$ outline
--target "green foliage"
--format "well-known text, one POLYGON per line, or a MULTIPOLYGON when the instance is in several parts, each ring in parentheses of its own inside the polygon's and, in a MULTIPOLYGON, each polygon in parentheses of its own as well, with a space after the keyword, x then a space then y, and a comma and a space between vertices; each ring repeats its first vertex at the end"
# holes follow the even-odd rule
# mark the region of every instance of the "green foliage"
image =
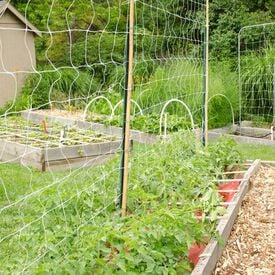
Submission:
POLYGON ((78 98, 86 98, 93 94, 97 91, 98 86, 97 79, 91 78, 89 73, 84 71, 80 71, 70 68, 72 69, 60 69, 57 71, 44 71, 38 74, 35 74, 29 77, 24 88, 21 94, 29 96, 29 104, 32 108, 36 107, 41 108, 48 108, 50 103, 57 104, 67 104, 71 98, 77 99, 78 98))
POLYGON ((0 256, 0 270, 4 272, 20 272, 25 266, 26 272, 35 273, 130 273, 177 274, 191 271, 192 267, 187 258, 187 251, 193 242, 198 241, 215 236, 215 227, 217 216, 224 214, 224 209, 217 206, 221 200, 217 193, 214 173, 223 170, 229 161, 225 154, 230 152, 230 164, 238 162, 239 158, 231 144, 223 140, 212 150, 205 150, 190 134, 180 133, 165 143, 161 142, 150 147, 142 147, 131 155, 132 160, 128 200, 128 217, 124 219, 116 212, 118 167, 119 158, 101 167, 71 171, 69 178, 67 173, 42 173, 15 165, 5 164, 0 166, 1 178, 10 189, 0 188, 0 204, 2 208, 25 197, 24 201, 2 211, 0 237, 20 230, 20 237, 12 236, 1 243, 0 256), (199 224, 194 213, 200 209, 205 214, 199 224), (12 170, 13 178, 9 177, 12 170), (26 195, 35 192, 34 195, 26 195))
POLYGON ((240 1, 222 0, 213 0, 210 4, 210 47, 211 55, 214 60, 226 60, 233 59, 232 62, 235 63, 237 59, 236 59, 238 36, 238 34, 241 28, 248 25, 253 25, 261 23, 273 22, 275 17, 274 8, 272 11, 272 1, 250 1, 244 0, 240 1))
MULTIPOLYGON (((172 62, 168 62, 165 64, 158 67, 148 82, 144 84, 137 85, 133 97, 138 102, 142 109, 151 112, 160 113, 164 103, 171 99, 176 98, 184 101, 191 110, 199 109, 202 104, 202 95, 203 91, 202 84, 202 65, 197 62, 195 62, 184 60, 177 60, 172 62)), ((187 113, 183 106, 173 102, 167 109, 168 112, 172 114, 185 115, 187 113)))
POLYGON ((245 56, 243 56, 241 61, 242 67, 241 75, 242 89, 242 103, 244 108, 243 119, 252 120, 256 119, 255 116, 259 116, 259 118, 268 122, 272 122, 273 116, 272 112, 273 108, 274 73, 275 59, 274 60, 275 52, 275 48, 270 47, 263 50, 257 51, 257 53, 253 52, 249 53, 245 56))
POLYGON ((239 99, 238 76, 236 71, 232 70, 229 62, 210 62, 209 83, 209 128, 215 128, 230 124, 233 122, 232 113, 230 105, 231 104, 233 109, 235 121, 236 121, 238 117, 239 103, 239 99), (222 94, 223 96, 217 95, 222 94))
MULTIPOLYGON (((159 134, 160 132, 160 115, 156 114, 148 114, 146 115, 139 115, 131 117, 130 125, 131 129, 137 130, 148 133, 159 134)), ((167 127, 166 129, 168 133, 176 132, 180 130, 185 129, 191 128, 191 123, 185 117, 181 117, 174 115, 167 114, 167 127)), ((93 115, 88 116, 88 121, 100 122, 106 124, 104 125, 110 126, 108 125, 122 127, 123 121, 121 116, 114 116, 110 119, 109 117, 97 117, 93 120, 93 115)), ((164 130, 164 116, 163 118, 162 129, 162 134, 164 130)))

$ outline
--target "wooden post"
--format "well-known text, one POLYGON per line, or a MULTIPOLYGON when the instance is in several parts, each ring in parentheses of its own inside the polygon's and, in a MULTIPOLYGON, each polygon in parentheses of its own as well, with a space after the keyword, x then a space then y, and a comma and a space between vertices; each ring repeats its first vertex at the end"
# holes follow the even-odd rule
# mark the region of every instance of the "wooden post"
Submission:
POLYGON ((273 126, 275 126, 275 62, 273 65, 273 126))
POLYGON ((128 53, 127 84, 127 88, 125 92, 127 93, 124 111, 125 115, 123 145, 122 169, 121 173, 123 174, 121 178, 122 182, 121 195, 121 201, 122 217, 126 217, 127 204, 127 200, 128 178, 128 164, 129 160, 130 142, 130 120, 131 100, 131 96, 133 85, 133 70, 134 48, 134 15, 135 5, 134 0, 130 0, 129 26, 128 31, 128 53))
POLYGON ((205 44, 206 42, 205 49, 205 104, 204 109, 205 107, 204 113, 205 111, 205 118, 204 116, 205 121, 204 123, 205 129, 204 133, 205 145, 206 147, 208 144, 208 108, 209 88, 209 0, 206 0, 206 25, 205 44))

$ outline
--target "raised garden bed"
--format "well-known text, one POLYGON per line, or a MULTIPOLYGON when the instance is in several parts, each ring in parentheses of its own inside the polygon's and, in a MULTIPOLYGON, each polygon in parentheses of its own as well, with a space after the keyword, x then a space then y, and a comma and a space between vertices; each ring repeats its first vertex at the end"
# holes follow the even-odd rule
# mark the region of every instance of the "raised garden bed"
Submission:
MULTIPOLYGON (((239 209, 246 194, 248 192, 250 179, 257 171, 260 167, 260 160, 257 160, 252 163, 248 163, 247 166, 248 168, 246 172, 237 172, 235 177, 224 181, 228 183, 228 190, 226 188, 220 188, 220 193, 224 198, 227 202, 223 205, 227 206, 227 212, 220 220, 217 226, 217 231, 222 239, 222 243, 215 239, 210 240, 210 241, 206 247, 197 247, 197 261, 194 269, 191 275, 211 275, 217 263, 223 252, 224 246, 228 239, 235 220, 238 214, 239 209), (229 190, 230 189, 235 189, 233 190, 229 190)), ((234 175, 235 173, 233 170, 232 174, 234 175)))
MULTIPOLYGON (((116 138, 121 138, 122 134, 122 128, 114 126, 107 126, 101 123, 95 122, 89 122, 85 121, 79 116, 69 116, 69 114, 66 116, 56 115, 53 113, 52 115, 50 111, 45 111, 45 112, 26 110, 21 113, 22 117, 27 120, 31 121, 35 123, 40 123, 44 119, 48 120, 49 125, 56 122, 62 125, 67 126, 75 126, 81 129, 89 129, 103 133, 108 135, 112 135, 118 137, 116 138)), ((130 135, 131 133, 131 140, 133 140, 141 143, 150 144, 154 143, 158 139, 157 135, 145 133, 137 130, 131 130, 130 135)))
POLYGON ((15 162, 34 167, 42 171, 50 170, 69 169, 84 166, 89 166, 103 163, 115 154, 119 149, 121 145, 121 141, 114 136, 104 134, 89 130, 83 130, 73 127, 65 127, 55 123, 50 127, 40 124, 30 123, 21 119, 15 118, 1 119, 0 128, 0 160, 3 162, 15 162))
POLYGON ((253 274, 261 274, 272 275, 275 271, 274 261, 275 261, 274 245, 275 225, 275 216, 274 199, 275 169, 274 162, 265 162, 261 161, 261 167, 255 176, 251 180, 250 188, 249 192, 243 201, 235 223, 232 229, 231 233, 220 260, 215 269, 214 275, 233 274, 235 273, 252 275, 253 274))
POLYGON ((240 126, 235 125, 237 126, 231 127, 225 127, 221 128, 213 129, 209 131, 209 139, 218 139, 221 135, 225 135, 241 143, 254 144, 266 145, 275 146, 275 127, 273 130, 273 134, 271 129, 265 128, 261 128, 242 125, 240 126), (274 136, 273 141, 272 139, 272 135, 274 136))

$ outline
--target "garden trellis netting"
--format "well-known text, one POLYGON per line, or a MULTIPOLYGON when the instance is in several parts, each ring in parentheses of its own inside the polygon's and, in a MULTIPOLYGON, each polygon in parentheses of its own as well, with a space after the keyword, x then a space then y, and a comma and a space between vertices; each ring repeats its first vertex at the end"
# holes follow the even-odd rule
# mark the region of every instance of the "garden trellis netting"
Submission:
POLYGON ((250 120, 254 126, 263 126, 274 125, 275 121, 275 22, 262 24, 247 26, 242 28, 239 33, 238 40, 238 57, 240 100, 240 120, 250 120))
MULTIPOLYGON (((141 213, 147 207, 156 209, 156 196, 165 197, 168 189, 165 182, 176 178, 177 173, 188 173, 188 165, 197 173, 190 162, 172 175, 172 166, 178 167, 196 152, 200 152, 194 128, 207 127, 204 123, 207 98, 207 46, 206 1, 197 0, 175 1, 100 1, 84 1, 30 0, 25 3, 18 1, 6 1, 1 12, 0 18, 9 12, 7 6, 13 4, 25 18, 33 22, 39 30, 41 36, 35 38, 37 63, 31 54, 27 34, 34 32, 21 22, 21 27, 0 24, 0 35, 8 32, 22 36, 22 52, 30 59, 31 69, 6 67, 3 54, 10 46, 0 37, 2 61, 0 76, 7 76, 14 82, 13 99, 6 104, 1 115, 0 134, 1 143, 0 183, 1 189, 0 218, 3 222, 0 235, 1 271, 30 272, 51 272, 53 267, 63 268, 62 262, 74 257, 69 250, 80 244, 74 241, 81 236, 93 234, 94 239, 80 249, 84 255, 86 245, 96 246, 105 243, 103 250, 111 250, 112 257, 118 254, 104 242, 104 233, 111 231, 113 215, 119 220, 123 178, 129 175, 128 190, 131 194, 138 194, 138 199, 130 194, 128 214, 141 213), (37 147, 46 151, 56 147, 60 158, 53 160, 66 167, 66 171, 55 172, 51 165, 47 167, 48 172, 39 174, 32 167, 29 157, 37 151, 37 147), (122 150, 109 151, 98 145, 98 155, 88 155, 83 146, 106 143, 119 144, 122 150), (88 167, 91 161, 106 154, 111 155, 112 159, 103 166, 88 167), (16 166, 12 176, 7 176, 7 169, 13 167, 13 162, 19 162, 22 167, 16 166), (8 142, 15 142, 19 148, 7 153, 8 142), (175 163, 166 162, 166 156, 175 157, 175 163), (22 89, 18 84, 18 78, 25 80, 22 89), (84 158, 76 168, 74 164, 79 158, 84 158), (93 226, 98 228, 102 225, 101 231, 94 231, 93 226), (73 151, 67 147, 81 146, 73 151), (130 152, 131 139, 135 143, 130 152), (150 142, 143 142, 147 136, 150 142), (137 135, 139 142, 134 141, 137 135), (150 199, 146 192, 151 194, 150 199)), ((105 264, 99 259, 96 263, 90 264, 97 268, 105 264)), ((188 184, 182 174, 178 184, 188 184)), ((119 230, 126 230, 118 221, 119 230)), ((81 268, 82 264, 77 257, 76 263, 81 268)), ((197 178, 197 185, 203 179, 197 178)), ((200 195, 198 190, 195 196, 200 195)))

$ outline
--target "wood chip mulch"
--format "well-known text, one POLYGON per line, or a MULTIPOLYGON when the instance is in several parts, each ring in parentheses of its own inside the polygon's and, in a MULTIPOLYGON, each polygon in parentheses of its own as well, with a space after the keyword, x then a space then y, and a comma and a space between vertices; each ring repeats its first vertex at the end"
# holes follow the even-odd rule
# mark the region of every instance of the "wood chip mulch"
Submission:
POLYGON ((275 166, 267 165, 261 167, 258 173, 252 178, 251 187, 243 202, 237 218, 233 227, 230 237, 224 250, 221 258, 216 267, 214 275, 240 274, 251 275, 275 275, 275 166))

